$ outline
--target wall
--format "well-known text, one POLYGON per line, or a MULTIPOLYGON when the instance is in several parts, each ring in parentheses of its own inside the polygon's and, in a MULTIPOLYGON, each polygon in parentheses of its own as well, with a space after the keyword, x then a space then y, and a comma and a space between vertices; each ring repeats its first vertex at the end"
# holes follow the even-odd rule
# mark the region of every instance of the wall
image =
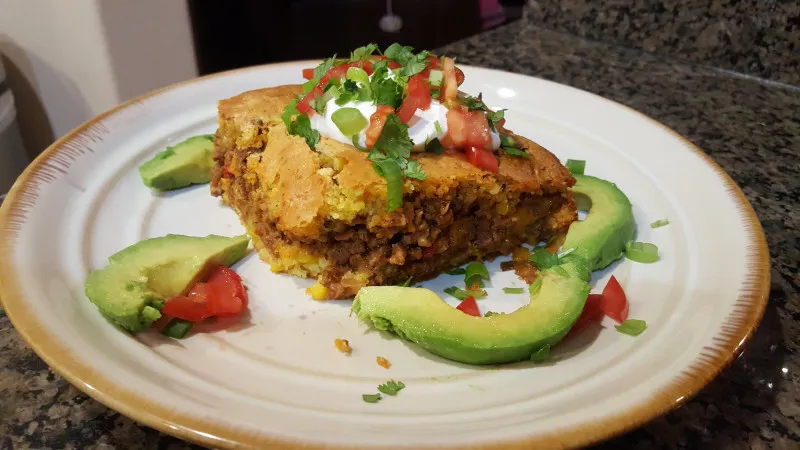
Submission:
POLYGON ((86 120, 130 98, 168 84, 195 76, 196 70, 188 10, 184 1, 140 0, 0 0, 0 52, 7 72, 8 82, 17 100, 18 120, 28 152, 34 156, 59 137, 86 120))

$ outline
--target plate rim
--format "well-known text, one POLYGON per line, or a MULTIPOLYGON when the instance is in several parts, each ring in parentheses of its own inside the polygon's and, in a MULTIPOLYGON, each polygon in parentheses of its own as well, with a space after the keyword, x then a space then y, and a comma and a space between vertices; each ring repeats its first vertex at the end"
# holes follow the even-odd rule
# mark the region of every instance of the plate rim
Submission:
MULTIPOLYGON (((299 60, 240 68, 193 78, 169 85, 129 100, 84 122, 57 140, 39 155, 17 179, 0 207, 0 302, 13 326, 32 350, 47 363, 50 368, 86 394, 108 407, 142 424, 182 439, 206 446, 223 447, 302 449, 321 448, 334 449, 354 447, 297 440, 264 433, 251 433, 178 413, 122 387, 84 363, 63 346, 55 335, 40 325, 24 297, 7 254, 13 248, 12 239, 27 208, 38 197, 36 176, 43 172, 39 170, 66 146, 91 131, 100 121, 144 100, 177 88, 213 78, 249 71, 303 63, 312 64, 320 60, 299 60)), ((473 444, 465 448, 515 449, 538 447, 580 447, 606 440, 624 433, 665 414, 689 400, 738 357, 758 326, 765 310, 770 289, 770 264, 768 247, 762 226, 752 206, 734 180, 709 156, 688 139, 655 119, 626 105, 576 87, 529 75, 478 66, 463 65, 467 68, 487 70, 561 85, 623 108, 665 130, 695 154, 719 176, 720 181, 741 215, 746 241, 745 272, 732 310, 713 338, 714 347, 706 346, 687 367, 647 401, 603 418, 543 434, 479 445, 473 444)), ((424 445, 429 448, 450 448, 446 446, 424 445)))

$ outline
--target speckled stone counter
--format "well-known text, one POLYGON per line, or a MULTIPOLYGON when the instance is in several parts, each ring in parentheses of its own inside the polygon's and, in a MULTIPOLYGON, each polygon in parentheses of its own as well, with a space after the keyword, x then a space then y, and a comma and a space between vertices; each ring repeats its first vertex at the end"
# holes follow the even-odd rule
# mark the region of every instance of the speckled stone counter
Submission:
MULTIPOLYGON (((599 446, 604 449, 709 449, 797 449, 800 438, 800 358, 797 353, 800 342, 800 303, 798 271, 800 251, 800 90, 720 71, 667 62, 648 54, 609 46, 518 23, 446 47, 460 62, 496 68, 542 77, 593 92, 640 110, 688 137, 708 153, 741 185, 762 220, 772 255, 772 291, 766 315, 742 357, 685 406, 643 427, 599 446)), ((137 424, 88 398, 48 369, 15 332, 6 317, 0 313, 0 448, 123 448, 174 449, 192 446, 137 424)))

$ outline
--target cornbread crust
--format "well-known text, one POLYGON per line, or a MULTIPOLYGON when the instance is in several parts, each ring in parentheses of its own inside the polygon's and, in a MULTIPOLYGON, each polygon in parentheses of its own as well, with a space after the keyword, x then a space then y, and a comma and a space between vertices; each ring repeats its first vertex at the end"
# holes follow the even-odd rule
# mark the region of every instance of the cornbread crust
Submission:
POLYGON ((411 157, 419 161, 428 178, 424 180, 405 180, 403 208, 386 214, 386 182, 373 169, 364 152, 324 137, 313 151, 302 138, 289 135, 281 118, 282 109, 303 90, 298 86, 281 86, 247 92, 219 102, 211 190, 237 211, 262 258, 270 264, 273 271, 315 278, 328 289, 328 298, 351 298, 364 285, 395 284, 412 276, 417 282, 469 261, 509 253, 523 242, 538 243, 566 230, 577 217, 576 206, 569 189, 576 181, 553 154, 526 138, 515 136, 520 146, 531 155, 528 159, 499 154, 499 175, 475 168, 460 151, 450 150, 442 154, 416 153, 411 157))

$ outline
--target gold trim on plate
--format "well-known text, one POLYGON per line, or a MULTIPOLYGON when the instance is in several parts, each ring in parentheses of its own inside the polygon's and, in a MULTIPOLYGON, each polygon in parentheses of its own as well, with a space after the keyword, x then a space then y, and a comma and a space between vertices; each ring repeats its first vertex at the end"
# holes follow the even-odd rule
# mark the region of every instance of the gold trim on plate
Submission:
MULTIPOLYGON (((11 322, 30 347, 54 370, 74 385, 96 400, 143 424, 185 440, 212 447, 233 448, 274 448, 278 449, 345 448, 337 446, 292 440, 253 433, 188 416, 141 397, 95 371, 71 354, 58 338, 41 325, 24 298, 12 262, 11 251, 18 232, 25 223, 27 211, 34 207, 42 184, 50 183, 67 173, 70 163, 92 149, 89 144, 100 140, 111 131, 101 122, 124 108, 128 108, 169 90, 206 79, 238 72, 261 69, 264 65, 204 76, 172 85, 131 100, 86 122, 58 140, 46 150, 27 168, 14 185, 0 208, 0 299, 11 322)), ((747 271, 732 311, 710 346, 705 347, 690 366, 648 401, 632 408, 578 427, 518 440, 500 441, 486 445, 459 448, 511 449, 580 447, 619 435, 666 413, 687 401, 732 362, 755 331, 766 307, 770 284, 770 262, 765 236, 755 212, 739 187, 713 160, 688 140, 664 125, 633 109, 607 99, 602 99, 623 107, 661 127, 683 142, 686 147, 701 157, 719 176, 743 216, 745 231, 748 236, 747 253, 747 271)), ((277 66, 301 62, 273 64, 277 66)))

